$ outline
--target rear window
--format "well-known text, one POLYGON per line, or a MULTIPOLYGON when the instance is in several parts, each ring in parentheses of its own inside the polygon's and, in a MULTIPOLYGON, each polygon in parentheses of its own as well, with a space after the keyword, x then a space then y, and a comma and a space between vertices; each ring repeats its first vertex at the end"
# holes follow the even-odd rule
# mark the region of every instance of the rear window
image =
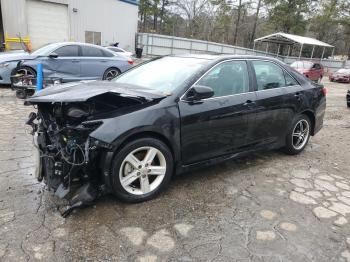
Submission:
POLYGON ((82 46, 82 56, 87 57, 103 57, 104 55, 103 51, 102 49, 88 46, 82 46))

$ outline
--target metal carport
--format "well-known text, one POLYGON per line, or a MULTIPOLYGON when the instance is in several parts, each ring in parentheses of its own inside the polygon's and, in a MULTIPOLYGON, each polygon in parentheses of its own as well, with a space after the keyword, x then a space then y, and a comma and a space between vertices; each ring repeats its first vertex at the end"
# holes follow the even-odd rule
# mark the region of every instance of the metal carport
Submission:
POLYGON ((326 48, 333 48, 332 53, 332 58, 334 54, 334 46, 330 45, 326 43, 313 38, 296 35, 279 32, 280 33, 276 33, 259 38, 255 39, 254 42, 254 48, 252 49, 255 49, 256 43, 260 42, 268 44, 266 46, 266 53, 268 53, 269 45, 269 43, 277 44, 278 48, 277 55, 279 54, 281 45, 287 45, 288 47, 288 51, 287 56, 289 56, 291 46, 295 45, 296 44, 300 45, 299 60, 301 56, 303 48, 306 44, 312 46, 311 58, 313 58, 314 53, 315 49, 316 46, 323 47, 323 49, 321 59, 322 61, 325 51, 326 48))

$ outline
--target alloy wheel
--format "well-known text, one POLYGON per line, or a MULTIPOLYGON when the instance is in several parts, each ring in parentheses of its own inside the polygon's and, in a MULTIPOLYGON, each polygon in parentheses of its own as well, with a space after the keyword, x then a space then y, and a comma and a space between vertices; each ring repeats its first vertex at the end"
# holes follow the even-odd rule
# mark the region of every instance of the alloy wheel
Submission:
POLYGON ((308 121, 304 119, 301 119, 301 120, 297 122, 293 130, 292 136, 292 142, 294 149, 299 150, 303 148, 307 142, 309 137, 309 132, 310 130, 308 121))
POLYGON ((129 153, 124 159, 120 167, 119 174, 120 183, 125 190, 129 193, 135 195, 142 195, 147 194, 157 189, 160 185, 165 177, 167 165, 166 164, 166 160, 162 152, 154 147, 148 146, 138 148, 129 153))
POLYGON ((110 69, 106 72, 105 76, 105 80, 111 81, 114 78, 119 75, 119 71, 116 69, 110 69))

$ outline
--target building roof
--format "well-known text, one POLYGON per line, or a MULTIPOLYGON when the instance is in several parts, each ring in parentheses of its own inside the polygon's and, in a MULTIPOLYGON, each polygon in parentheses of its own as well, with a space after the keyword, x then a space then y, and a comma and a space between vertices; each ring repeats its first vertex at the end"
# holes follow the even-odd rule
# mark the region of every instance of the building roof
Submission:
POLYGON ((319 46, 326 47, 335 47, 326 43, 313 38, 296 35, 279 32, 280 33, 276 33, 259 38, 254 40, 254 42, 258 42, 258 41, 262 42, 266 42, 280 44, 285 44, 290 45, 294 44, 307 45, 319 46))

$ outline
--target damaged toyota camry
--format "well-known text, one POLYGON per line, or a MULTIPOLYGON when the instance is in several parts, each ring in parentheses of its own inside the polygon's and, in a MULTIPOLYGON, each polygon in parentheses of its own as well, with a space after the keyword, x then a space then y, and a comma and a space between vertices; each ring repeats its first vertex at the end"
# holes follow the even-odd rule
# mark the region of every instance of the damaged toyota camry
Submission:
POLYGON ((231 56, 185 55, 183 56, 167 56, 144 63, 124 73, 110 82, 98 81, 90 81, 54 86, 38 92, 26 101, 26 105, 33 105, 37 110, 31 113, 27 122, 33 129, 33 134, 38 151, 38 162, 37 177, 39 181, 44 180, 50 189, 54 189, 56 196, 68 198, 73 208, 90 203, 102 192, 113 193, 120 199, 130 202, 139 202, 151 199, 161 192, 168 184, 173 174, 251 153, 256 150, 282 148, 289 154, 299 154, 306 146, 310 137, 321 129, 326 105, 326 90, 323 86, 310 81, 280 61, 272 58, 247 56, 231 56))

